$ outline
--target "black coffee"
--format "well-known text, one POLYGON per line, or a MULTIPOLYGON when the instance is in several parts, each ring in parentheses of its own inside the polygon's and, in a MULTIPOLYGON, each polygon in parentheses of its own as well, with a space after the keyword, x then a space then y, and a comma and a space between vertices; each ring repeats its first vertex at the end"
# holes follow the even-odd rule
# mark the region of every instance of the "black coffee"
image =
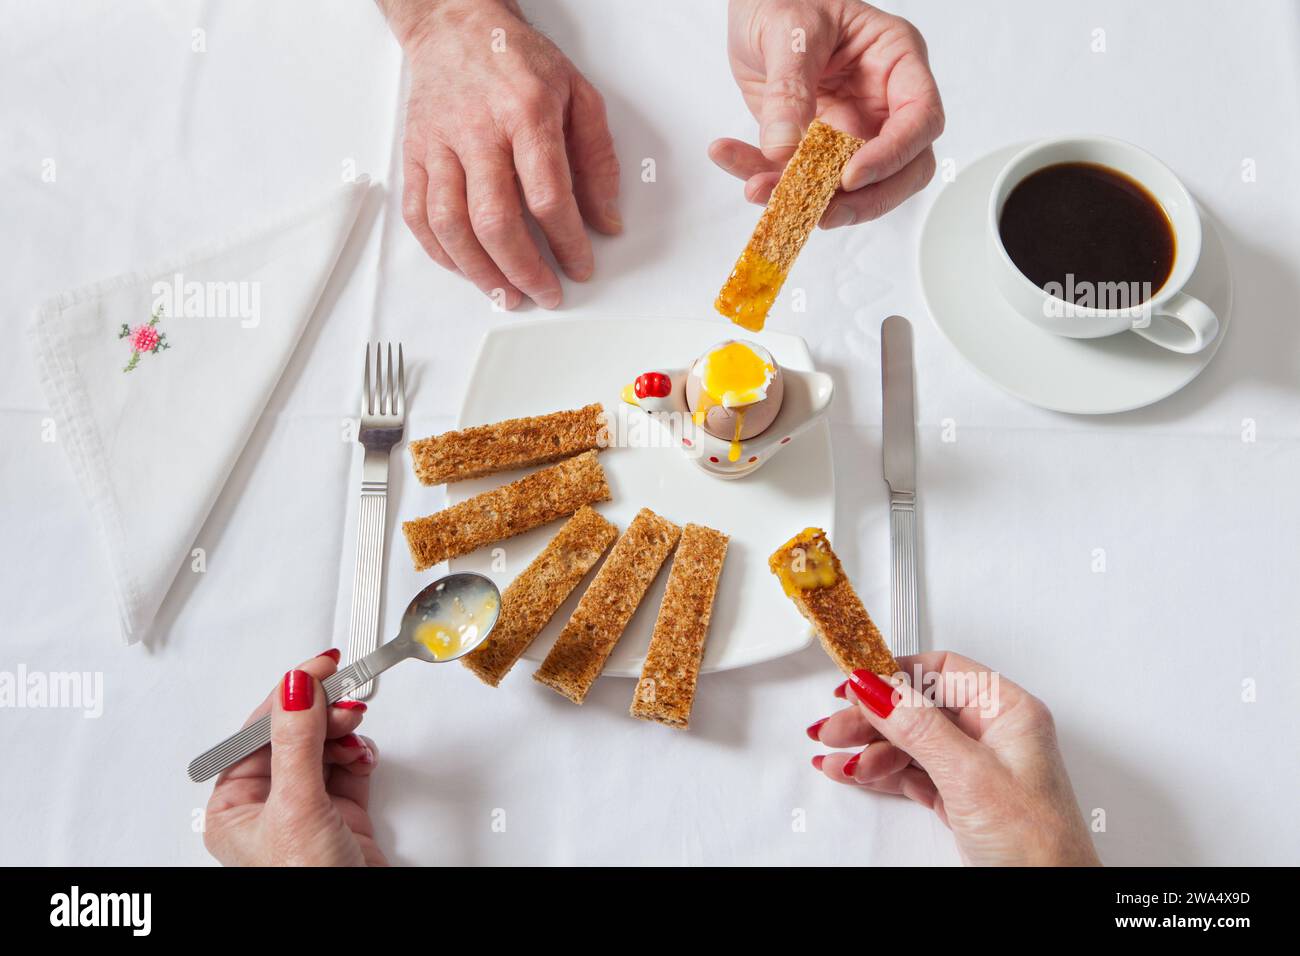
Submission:
POLYGON ((998 226, 1002 243, 1013 262, 1025 276, 1052 295, 1076 304, 1106 308, 1122 308, 1137 305, 1160 289, 1171 273, 1176 248, 1173 228, 1162 206, 1141 184, 1112 168, 1090 163, 1063 163, 1038 170, 1021 181, 1007 197, 998 226), (1141 290, 1135 301, 1109 302, 1092 300, 1101 292, 1113 291, 1119 283, 1124 289, 1141 290))

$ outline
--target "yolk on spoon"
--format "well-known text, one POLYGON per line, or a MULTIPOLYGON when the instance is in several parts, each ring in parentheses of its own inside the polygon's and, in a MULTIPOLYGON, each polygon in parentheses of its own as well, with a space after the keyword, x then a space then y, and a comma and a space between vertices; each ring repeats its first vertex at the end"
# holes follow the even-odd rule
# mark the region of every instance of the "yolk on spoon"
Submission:
POLYGON ((438 616, 424 619, 416 628, 413 639, 427 648, 436 660, 444 661, 455 657, 477 642, 479 636, 489 625, 498 605, 496 598, 489 595, 477 608, 469 609, 457 598, 453 600, 451 609, 441 608, 438 616))

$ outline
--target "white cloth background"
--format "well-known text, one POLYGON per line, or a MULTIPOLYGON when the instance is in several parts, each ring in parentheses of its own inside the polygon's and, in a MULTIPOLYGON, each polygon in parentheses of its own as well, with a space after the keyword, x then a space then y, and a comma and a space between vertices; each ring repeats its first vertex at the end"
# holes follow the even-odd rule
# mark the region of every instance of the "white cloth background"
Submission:
MULTIPOLYGON (((7 352, 0 384, 1 670, 102 672, 103 716, 62 709, 0 709, 10 773, 0 789, 0 858, 11 863, 199 863, 207 859, 194 823, 209 791, 184 777, 188 759, 235 727, 288 666, 342 639, 338 578, 353 558, 345 529, 356 445, 341 440, 354 409, 362 344, 369 336, 406 342, 414 436, 452 425, 479 328, 504 321, 476 291, 427 262, 400 220, 400 55, 369 3, 0 4, 0 256, 7 352), (183 575, 160 613, 160 637, 141 647, 120 647, 107 568, 61 448, 41 440, 45 410, 18 331, 35 304, 53 292, 121 272, 319 193, 355 168, 390 183, 384 207, 363 214, 354 246, 196 544, 207 552, 206 572, 183 575), (193 29, 205 29, 206 52, 193 52, 193 29)), ((914 268, 919 224, 941 181, 881 223, 814 237, 790 282, 808 291, 807 313, 778 308, 772 326, 805 335, 818 361, 836 375, 837 543, 869 607, 888 621, 887 518, 879 467, 878 321, 893 311, 913 317, 917 331, 925 646, 953 648, 998 667, 1051 704, 1082 808, 1105 811, 1099 849, 1109 863, 1295 863, 1300 846, 1293 817, 1300 739, 1296 719, 1300 452, 1300 234, 1300 15, 1289 3, 953 3, 896 3, 925 32, 949 117, 936 153, 956 169, 1003 143, 1073 131, 1112 133, 1150 148, 1179 172, 1220 224, 1236 279, 1236 316, 1220 354, 1196 383, 1153 408, 1102 420, 1050 414, 1007 397, 964 365, 925 316, 914 268)), ((692 731, 684 735, 627 718, 628 681, 602 679, 581 711, 534 685, 523 668, 495 692, 459 672, 408 667, 386 674, 364 726, 383 749, 373 803, 381 842, 398 863, 955 863, 948 832, 921 808, 835 786, 811 771, 804 726, 834 709, 835 669, 816 648, 777 662, 703 678, 692 731)), ((754 134, 726 67, 723 4, 559 1, 524 5, 605 94, 623 166, 625 236, 596 242, 596 278, 566 291, 565 314, 709 316, 711 298, 758 214, 704 154, 713 136, 754 134), (643 159, 656 161, 656 182, 640 179, 643 159)), ((442 493, 416 485, 396 458, 394 519, 433 511, 442 493)), ((390 549, 387 606, 396 612, 417 584, 397 540, 390 549)))

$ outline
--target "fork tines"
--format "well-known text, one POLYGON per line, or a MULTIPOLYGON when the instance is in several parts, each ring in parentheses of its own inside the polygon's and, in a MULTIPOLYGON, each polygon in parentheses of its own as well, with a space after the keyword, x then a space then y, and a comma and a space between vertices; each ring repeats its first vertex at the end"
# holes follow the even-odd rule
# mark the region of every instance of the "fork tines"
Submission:
POLYGON ((362 406, 362 414, 368 416, 379 416, 404 417, 405 408, 404 393, 405 389, 404 358, 401 343, 397 343, 397 371, 394 377, 393 351, 392 343, 375 343, 374 380, 372 388, 371 361, 371 344, 366 345, 362 406))

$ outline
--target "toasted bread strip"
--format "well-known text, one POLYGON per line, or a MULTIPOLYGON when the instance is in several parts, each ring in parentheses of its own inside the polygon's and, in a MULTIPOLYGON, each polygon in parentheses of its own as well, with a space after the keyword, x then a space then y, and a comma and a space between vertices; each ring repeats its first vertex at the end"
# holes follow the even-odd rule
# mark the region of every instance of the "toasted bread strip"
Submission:
POLYGON ((572 513, 582 506, 611 498, 610 491, 595 451, 589 451, 507 484, 475 496, 432 515, 404 522, 402 527, 417 571, 424 570, 447 559, 468 553, 486 544, 512 536, 572 513))
POLYGON ((885 677, 891 677, 901 669, 848 579, 824 532, 816 528, 808 528, 782 546, 769 558, 769 566, 800 611, 815 627, 826 652, 844 673, 865 669, 885 677))
POLYGON ((759 331, 797 256, 827 207, 840 182, 844 167, 853 154, 865 141, 837 130, 818 120, 814 120, 781 175, 749 241, 715 301, 717 311, 745 329, 759 331))
POLYGON ((688 726, 714 600, 729 541, 728 535, 703 526, 688 523, 682 532, 641 674, 630 709, 630 715, 683 729, 688 726))
POLYGON ((461 659, 463 664, 488 685, 496 687, 570 594, 618 535, 617 527, 587 506, 582 506, 567 522, 530 565, 513 580, 503 594, 498 620, 490 635, 479 647, 461 659))
POLYGON ((678 526, 643 507, 619 539, 587 589, 545 660, 533 676, 537 680, 578 704, 582 703, 662 564, 677 542, 681 532, 678 526))
POLYGON ((411 441, 409 449, 415 474, 423 484, 430 485, 474 478, 502 471, 550 463, 601 446, 605 422, 603 405, 595 403, 576 410, 560 411, 546 415, 520 418, 448 432, 433 437, 411 441))

